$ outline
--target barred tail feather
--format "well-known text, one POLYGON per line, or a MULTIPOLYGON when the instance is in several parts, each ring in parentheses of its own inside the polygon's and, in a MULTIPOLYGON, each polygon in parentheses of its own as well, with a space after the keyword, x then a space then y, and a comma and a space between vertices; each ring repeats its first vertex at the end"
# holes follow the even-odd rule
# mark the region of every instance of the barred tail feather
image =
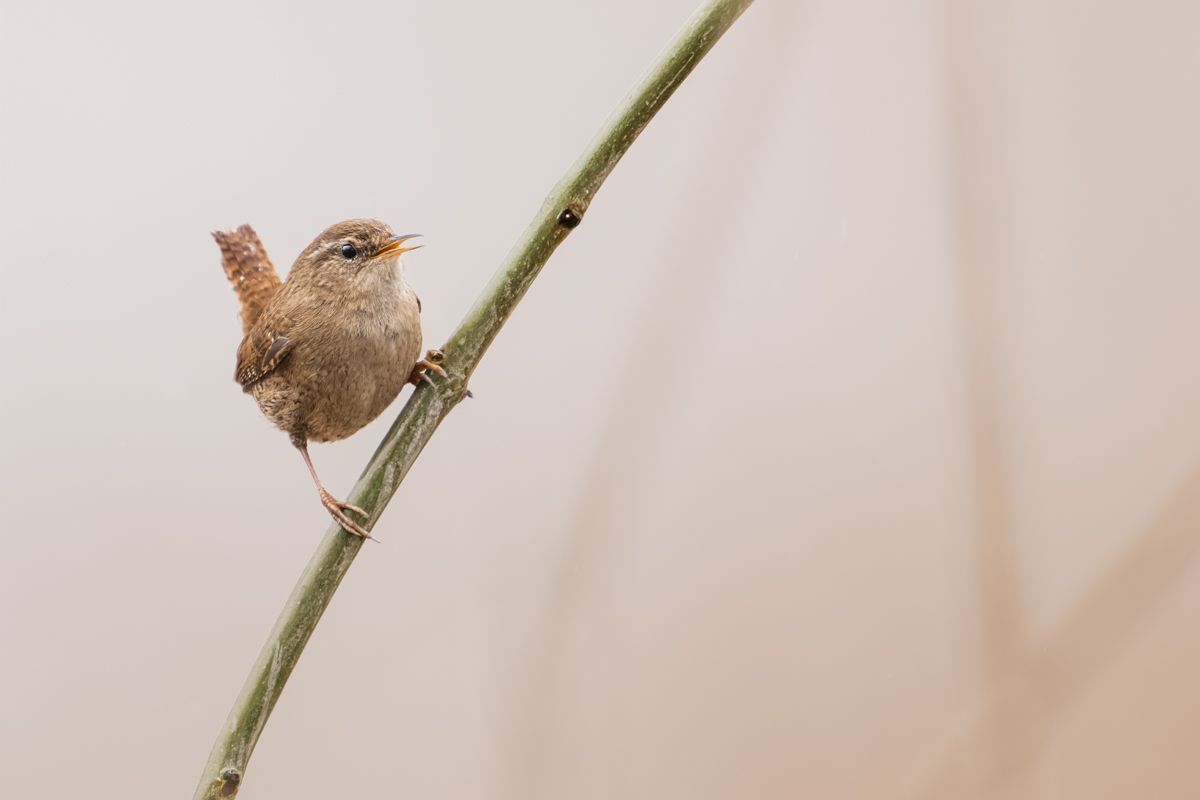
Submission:
POLYGON ((256 232, 248 225, 242 225, 233 231, 216 231, 211 234, 221 250, 223 268, 238 297, 243 333, 247 334, 267 304, 280 288, 281 281, 256 232))

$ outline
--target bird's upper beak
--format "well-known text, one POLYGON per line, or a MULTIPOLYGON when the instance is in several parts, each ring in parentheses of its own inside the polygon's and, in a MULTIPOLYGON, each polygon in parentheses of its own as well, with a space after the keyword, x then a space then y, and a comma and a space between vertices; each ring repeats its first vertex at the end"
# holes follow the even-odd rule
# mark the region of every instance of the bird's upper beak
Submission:
POLYGON ((422 236, 419 234, 407 234, 392 237, 388 243, 375 254, 377 258, 395 256, 418 249, 424 245, 418 245, 410 247, 404 247, 403 244, 407 241, 422 236))

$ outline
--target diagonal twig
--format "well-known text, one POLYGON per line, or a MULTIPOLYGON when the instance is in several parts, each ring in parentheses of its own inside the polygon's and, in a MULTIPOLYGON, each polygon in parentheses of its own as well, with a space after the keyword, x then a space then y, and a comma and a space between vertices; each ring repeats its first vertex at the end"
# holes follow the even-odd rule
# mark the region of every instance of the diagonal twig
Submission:
MULTIPOLYGON (((370 530, 441 421, 464 398, 470 375, 554 250, 581 221, 598 189, 635 139, 701 59, 753 0, 706 0, 616 111, 550 195, 444 347, 447 378, 415 390, 372 458, 347 500, 370 512, 365 527, 370 530)), ((196 800, 231 798, 237 795, 250 757, 267 720, 320 617, 364 542, 335 524, 331 526, 301 576, 256 661, 214 745, 195 794, 196 800)))

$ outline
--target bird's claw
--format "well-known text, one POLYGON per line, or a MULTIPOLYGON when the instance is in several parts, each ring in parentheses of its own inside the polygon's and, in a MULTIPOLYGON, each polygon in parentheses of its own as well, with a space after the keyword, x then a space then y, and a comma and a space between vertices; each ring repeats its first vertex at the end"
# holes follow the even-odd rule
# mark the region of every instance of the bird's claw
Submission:
POLYGON ((364 517, 368 516, 368 513, 363 509, 357 506, 343 502, 337 502, 337 506, 344 511, 352 511, 364 517))
POLYGON ((321 501, 332 517, 348 532, 366 539, 377 541, 370 533, 358 523, 348 517, 345 512, 352 511, 364 517, 368 516, 367 512, 360 507, 338 500, 324 490, 321 494, 321 501))
POLYGON ((444 352, 439 349, 430 349, 424 358, 417 361, 409 378, 409 382, 416 384, 423 382, 432 386, 433 381, 429 373, 433 372, 444 378, 448 377, 447 372, 440 366, 445 359, 444 352))

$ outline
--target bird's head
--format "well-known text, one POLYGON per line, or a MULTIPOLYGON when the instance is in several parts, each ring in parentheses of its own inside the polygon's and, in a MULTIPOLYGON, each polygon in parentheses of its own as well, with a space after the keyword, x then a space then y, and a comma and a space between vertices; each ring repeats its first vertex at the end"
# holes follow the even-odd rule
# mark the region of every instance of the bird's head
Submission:
POLYGON ((300 255, 292 269, 319 281, 346 279, 361 275, 365 272, 394 267, 401 254, 417 249, 422 245, 404 246, 419 234, 396 235, 386 223, 370 219, 353 219, 334 224, 321 233, 300 255))

